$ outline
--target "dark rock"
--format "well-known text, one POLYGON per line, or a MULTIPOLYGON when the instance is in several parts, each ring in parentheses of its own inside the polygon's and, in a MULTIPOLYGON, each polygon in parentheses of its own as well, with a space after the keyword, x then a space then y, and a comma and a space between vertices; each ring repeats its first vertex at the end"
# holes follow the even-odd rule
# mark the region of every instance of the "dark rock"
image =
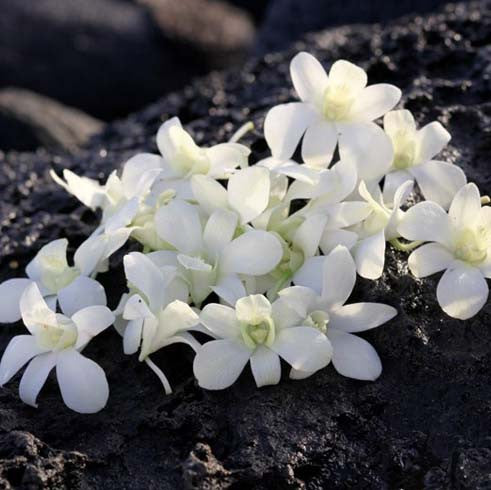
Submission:
POLYGON ((165 17, 169 22, 157 22, 148 8, 134 1, 108 0, 36 0, 4 0, 1 5, 0 26, 0 87, 19 86, 50 97, 103 119, 120 117, 140 108, 165 93, 181 87, 196 75, 207 73, 211 68, 224 67, 223 62, 230 63, 230 54, 247 50, 253 26, 251 21, 239 11, 225 6, 214 8, 217 18, 212 23, 206 13, 207 5, 198 9, 176 10, 172 5, 177 4, 182 7, 191 5, 192 1, 160 2, 169 11, 161 10, 160 18, 165 17), (215 51, 204 52, 208 46, 199 46, 199 42, 207 36, 215 41, 215 51), (181 25, 194 25, 200 32, 181 32, 182 36, 174 36, 181 25), (210 26, 198 21, 201 17, 209 20, 210 26), (160 29, 173 27, 168 34, 160 29))
MULTIPOLYGON (((86 463, 78 465, 80 488, 135 489, 217 488, 250 489, 452 489, 489 488, 491 394, 491 305, 466 323, 446 317, 437 304, 435 292, 438 276, 416 281, 407 271, 406 254, 390 251, 387 255, 387 270, 378 282, 359 281, 352 300, 378 301, 394 305, 400 313, 393 321, 364 335, 377 349, 385 366, 382 376, 372 384, 341 378, 331 367, 300 383, 283 379, 280 385, 257 390, 248 371, 232 388, 218 393, 199 389, 192 377, 192 354, 186 346, 171 346, 152 359, 167 372, 175 392, 165 397, 155 376, 132 356, 123 356, 120 339, 114 331, 105 332, 84 351, 107 371, 112 393, 106 410, 90 417, 73 413, 63 406, 54 378, 48 381, 40 396, 37 411, 19 402, 16 379, 0 390, 0 435, 21 429, 52 449, 47 456, 28 456, 29 464, 39 468, 60 454, 66 459, 74 452, 84 455, 86 463)), ((246 63, 241 70, 213 75, 117 124, 111 124, 75 157, 55 156, 44 151, 33 154, 11 153, 0 158, 1 278, 16 276, 42 244, 63 234, 76 246, 95 227, 95 217, 48 180, 48 169, 67 167, 93 177, 106 175, 135 152, 155 149, 155 132, 164 118, 178 114, 201 144, 227 139, 240 124, 251 118, 260 129, 267 107, 293 98, 288 73, 288 62, 298 49, 307 49, 328 66, 339 57, 351 59, 367 68, 371 82, 387 81, 398 84, 404 91, 403 102, 422 124, 438 118, 454 136, 443 158, 459 163, 485 194, 491 192, 490 158, 491 84, 487 73, 491 64, 491 3, 449 6, 445 12, 396 22, 384 29, 379 26, 343 27, 307 37, 291 50, 246 63)), ((23 472, 26 449, 9 444, 7 463, 0 462, 0 474, 14 471, 11 486, 25 489, 13 466, 23 472)), ((124 283, 120 257, 115 257, 112 273, 101 276, 113 307, 124 283)), ((253 161, 263 156, 267 148, 260 133, 255 131, 244 140, 253 147, 253 161)), ((4 348, 12 335, 22 332, 20 325, 0 329, 0 348, 4 348)), ((73 488, 74 475, 69 468, 59 473, 58 487, 73 488)), ((38 488, 53 488, 43 482, 38 488)))
POLYGON ((306 33, 323 30, 332 27, 348 24, 386 22, 406 14, 415 13, 423 14, 434 10, 438 7, 449 2, 451 0, 400 0, 396 1, 378 0, 334 0, 322 2, 315 0, 271 0, 256 42, 256 53, 260 55, 284 49, 300 38, 306 33))
POLYGON ((73 153, 86 143, 91 136, 102 130, 104 123, 76 109, 66 106, 47 97, 38 95, 27 90, 15 88, 0 89, 0 149, 33 150, 41 146, 53 151, 64 151, 73 153))

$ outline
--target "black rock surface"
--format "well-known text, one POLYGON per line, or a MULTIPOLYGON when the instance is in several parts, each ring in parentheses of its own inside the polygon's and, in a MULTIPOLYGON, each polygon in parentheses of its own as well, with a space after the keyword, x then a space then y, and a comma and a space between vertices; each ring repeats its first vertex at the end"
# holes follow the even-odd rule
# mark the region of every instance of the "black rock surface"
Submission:
MULTIPOLYGON (((438 276, 416 281, 407 271, 405 254, 389 251, 384 276, 376 282, 359 281, 352 299, 384 302, 395 306, 400 314, 391 322, 364 335, 377 349, 385 367, 382 375, 374 384, 342 378, 331 367, 300 383, 283 379, 280 385, 257 390, 248 371, 232 388, 218 393, 199 389, 192 376, 192 354, 184 345, 167 348, 152 359, 169 375, 175 393, 165 397, 156 377, 133 356, 124 356, 118 334, 108 330, 86 348, 86 355, 98 361, 106 371, 112 388, 107 409, 90 417, 70 412, 62 403, 54 378, 42 390, 37 411, 19 402, 17 377, 0 391, 0 488, 209 489, 298 489, 490 489, 491 476, 491 309, 488 304, 476 317, 464 323, 444 316, 434 299, 438 276)), ((443 157, 462 165, 470 180, 478 183, 483 193, 491 193, 491 80, 491 3, 449 6, 446 11, 423 18, 408 18, 385 29, 375 26, 344 27, 308 36, 289 51, 247 63, 242 70, 211 76, 117 124, 111 125, 75 158, 44 153, 7 155, 1 157, 0 176, 1 204, 0 277, 14 277, 44 242, 66 234, 74 247, 94 228, 95 218, 49 181, 47 169, 67 167, 90 176, 104 176, 137 151, 155 150, 154 135, 161 121, 177 114, 202 144, 222 141, 249 118, 260 128, 267 107, 293 98, 287 67, 296 50, 307 49, 328 66, 340 56, 365 66, 371 82, 392 81, 403 89, 403 105, 412 110, 421 124, 438 118, 454 136, 443 157)), ((103 276, 113 306, 123 285, 119 257, 112 272, 103 276)), ((259 131, 246 137, 257 160, 267 148, 259 131)), ((1 326, 0 347, 4 348, 12 335, 24 331, 18 326, 1 326)))

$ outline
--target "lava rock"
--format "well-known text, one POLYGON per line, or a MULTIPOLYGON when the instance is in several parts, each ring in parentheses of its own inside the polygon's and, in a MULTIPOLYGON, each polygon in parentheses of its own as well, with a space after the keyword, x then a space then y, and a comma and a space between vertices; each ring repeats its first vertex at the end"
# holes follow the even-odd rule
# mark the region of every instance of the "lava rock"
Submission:
POLYGON ((256 51, 259 55, 286 48, 306 33, 346 24, 386 22, 409 13, 428 13, 451 0, 400 0, 396 1, 376 0, 333 0, 326 2, 320 2, 316 0, 271 0, 256 42, 256 51))
POLYGON ((62 151, 74 153, 89 140, 91 136, 102 130, 104 123, 78 110, 64 105, 54 100, 23 89, 15 88, 0 89, 0 149, 9 150, 34 150, 41 146, 53 151, 62 151))
MULTIPOLYGON (((394 305, 400 314, 388 324, 363 334, 378 350, 385 370, 373 384, 343 378, 330 367, 301 382, 287 380, 287 369, 279 385, 257 389, 248 369, 233 387, 216 393, 199 389, 192 375, 192 351, 185 345, 170 346, 152 357, 170 379, 175 392, 166 397, 156 377, 133 356, 125 356, 116 331, 106 331, 83 352, 104 367, 112 390, 107 408, 92 416, 76 414, 64 407, 55 380, 49 379, 39 398, 38 410, 22 404, 18 397, 18 376, 0 391, 0 436, 5 437, 20 429, 51 449, 43 456, 29 456, 29 463, 39 468, 61 455, 82 454, 84 459, 76 476, 69 468, 58 472, 57 488, 147 489, 203 488, 307 489, 452 489, 489 488, 491 400, 491 307, 488 303, 478 315, 465 322, 449 318, 439 309, 435 294, 438 277, 416 280, 407 270, 407 255, 388 248, 385 274, 377 281, 358 280, 352 301, 376 301, 394 305)), ((252 120, 258 129, 244 137, 252 149, 252 162, 264 156, 267 148, 260 130, 268 106, 294 99, 288 73, 290 59, 299 50, 308 50, 328 67, 337 57, 350 59, 366 68, 371 83, 384 81, 397 84, 403 91, 402 105, 412 110, 420 124, 439 119, 454 136, 442 158, 462 165, 470 180, 478 183, 483 193, 491 193, 489 162, 491 158, 491 85, 488 73, 491 62, 491 2, 456 4, 439 13, 405 19, 387 26, 348 26, 309 35, 289 50, 245 63, 242 69, 212 75, 126 119, 109 125, 75 156, 55 155, 42 150, 34 154, 12 153, 0 156, 0 278, 17 276, 38 248, 49 240, 67 235, 71 251, 96 227, 96 217, 49 180, 48 169, 68 168, 92 177, 105 177, 137 151, 156 151, 155 132, 162 121, 177 114, 201 145, 226 140, 245 120, 252 120)), ((0 462, 0 475, 12 488, 27 488, 13 468, 23 468, 26 449, 9 443, 9 451, 0 462)), ((108 292, 110 306, 114 308, 125 283, 119 254, 113 261, 111 272, 99 276, 108 292)), ((0 329, 0 350, 23 328, 17 325, 0 329)), ((35 488, 53 488, 41 481, 35 488)))
POLYGON ((231 55, 247 50, 251 41, 252 21, 242 12, 222 4, 202 0, 198 9, 198 0, 185 0, 170 2, 153 0, 152 4, 160 4, 155 19, 152 14, 155 10, 135 1, 107 0, 7 0, 2 3, 0 19, 0 87, 17 86, 51 97, 65 104, 79 108, 92 115, 106 120, 120 117, 138 109, 165 93, 181 87, 193 77, 230 63, 231 55), (214 50, 206 51, 210 44, 200 45, 208 37, 214 41, 214 50), (199 31, 182 31, 181 26, 192 26, 199 31), (208 2, 217 18, 210 20, 208 2))

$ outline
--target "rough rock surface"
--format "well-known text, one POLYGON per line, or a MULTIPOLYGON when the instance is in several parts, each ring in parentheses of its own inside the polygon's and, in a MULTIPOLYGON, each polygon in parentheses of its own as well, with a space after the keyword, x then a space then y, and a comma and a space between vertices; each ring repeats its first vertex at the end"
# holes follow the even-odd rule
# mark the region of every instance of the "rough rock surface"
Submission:
MULTIPOLYGON (((191 353, 184 345, 168 348, 153 359, 167 371, 175 393, 165 397, 154 375, 134 357, 124 356, 117 334, 109 330, 87 348, 86 355, 98 360, 108 374, 112 392, 107 409, 91 417, 76 414, 63 407, 55 381, 50 379, 40 396, 38 411, 22 404, 17 397, 17 378, 0 390, 0 484, 3 488, 206 489, 304 489, 489 489, 491 477, 491 308, 488 304, 479 315, 466 322, 449 319, 438 308, 435 298, 436 277, 416 281, 407 271, 404 254, 389 251, 387 272, 376 282, 359 281, 353 298, 385 302, 396 306, 400 314, 392 322, 365 334, 377 349, 384 363, 383 375, 373 384, 342 378, 330 367, 303 382, 284 380, 277 386, 257 390, 248 371, 233 387, 220 393, 200 390, 191 376, 191 353)), ((127 120, 111 126, 77 157, 12 153, 1 158, 0 173, 1 204, 0 274, 3 279, 17 275, 39 246, 63 233, 76 245, 94 227, 94 216, 49 182, 48 168, 68 167, 92 176, 103 176, 138 150, 156 150, 153 136, 162 119, 178 114, 202 143, 226 139, 238 125, 250 117, 260 126, 267 106, 292 99, 287 63, 297 49, 308 49, 327 65, 340 56, 362 64, 368 71, 371 82, 390 81, 404 89, 403 105, 413 111, 421 124, 439 118, 454 136, 445 158, 459 163, 484 192, 491 192, 489 165, 491 154, 491 3, 450 6, 444 13, 404 20, 386 29, 375 27, 345 27, 309 36, 290 51, 247 63, 242 70, 201 80, 180 93, 168 97, 127 120)), ((102 279, 108 286, 112 303, 122 282, 121 268, 102 279)), ((256 159, 267 149, 258 132, 248 136, 256 159)), ((22 328, 9 326, 0 330, 0 349, 22 328)))

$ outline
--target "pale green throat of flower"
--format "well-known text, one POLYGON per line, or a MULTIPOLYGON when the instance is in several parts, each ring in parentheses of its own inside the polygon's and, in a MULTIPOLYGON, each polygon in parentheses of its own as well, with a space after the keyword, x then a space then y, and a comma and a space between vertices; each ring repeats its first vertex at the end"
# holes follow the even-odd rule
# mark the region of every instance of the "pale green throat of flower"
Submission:
POLYGON ((77 329, 73 321, 62 315, 56 314, 57 324, 53 325, 43 324, 45 325, 39 325, 40 328, 38 333, 36 334, 37 340, 40 346, 54 351, 59 351, 74 346, 78 336, 77 329))
POLYGON ((329 316, 327 312, 319 310, 314 311, 304 320, 303 325, 315 328, 319 330, 320 332, 325 333, 327 332, 327 328, 329 321, 329 316))
POLYGON ((346 84, 328 84, 328 85, 324 93, 322 111, 326 119, 333 121, 342 121, 348 119, 355 97, 351 88, 346 84))
POLYGON ((244 342, 249 348, 254 349, 259 345, 263 345, 270 347, 273 343, 275 339, 275 327, 273 319, 269 317, 258 319, 257 323, 249 323, 241 322, 241 334, 244 342))
POLYGON ((399 170, 404 170, 414 165, 416 151, 415 146, 414 135, 409 131, 402 129, 400 129, 391 137, 394 150, 394 154, 393 167, 399 170))
POLYGON ((186 174, 206 174, 210 167, 210 161, 204 149, 198 147, 187 133, 182 128, 172 127, 169 132, 169 135, 175 148, 174 156, 169 161, 170 165, 177 170, 186 174))
POLYGON ((68 266, 65 256, 54 255, 46 255, 39 258, 42 267, 41 280, 44 285, 52 292, 56 293, 71 283, 75 278, 79 276, 80 272, 77 268, 68 266))
POLYGON ((459 232, 455 242, 455 256, 459 259, 470 264, 478 264, 485 260, 487 256, 487 252, 491 239, 489 231, 484 227, 479 227, 475 229, 467 228, 459 232))

